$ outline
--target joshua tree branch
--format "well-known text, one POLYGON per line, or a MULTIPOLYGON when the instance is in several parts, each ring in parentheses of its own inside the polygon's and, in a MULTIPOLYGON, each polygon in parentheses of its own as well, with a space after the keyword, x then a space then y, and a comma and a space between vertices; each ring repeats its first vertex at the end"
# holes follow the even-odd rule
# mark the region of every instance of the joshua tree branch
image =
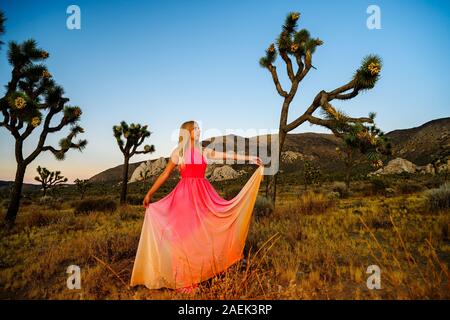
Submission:
POLYGON ((282 58, 285 62, 286 63, 287 73, 291 82, 295 82, 295 78, 294 74, 291 60, 288 56, 285 50, 280 50, 280 54, 282 58))
POLYGON ((269 65, 269 71, 271 72, 274 83, 278 92, 281 96, 286 98, 288 95, 282 88, 280 84, 276 70, 276 67, 272 65, 269 65))

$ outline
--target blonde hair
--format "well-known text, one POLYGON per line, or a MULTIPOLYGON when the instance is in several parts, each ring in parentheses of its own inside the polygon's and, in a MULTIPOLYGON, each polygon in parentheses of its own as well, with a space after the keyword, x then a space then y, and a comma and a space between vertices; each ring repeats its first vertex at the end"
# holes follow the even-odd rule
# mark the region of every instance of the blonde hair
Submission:
MULTIPOLYGON (((185 163, 184 158, 185 154, 190 142, 190 137, 191 133, 194 129, 194 125, 197 123, 193 120, 190 120, 185 122, 181 125, 179 133, 178 146, 178 153, 179 159, 178 163, 179 167, 184 167, 185 163)), ((201 151, 203 149, 201 144, 199 140, 195 137, 194 138, 194 144, 192 147, 196 148, 201 151)))

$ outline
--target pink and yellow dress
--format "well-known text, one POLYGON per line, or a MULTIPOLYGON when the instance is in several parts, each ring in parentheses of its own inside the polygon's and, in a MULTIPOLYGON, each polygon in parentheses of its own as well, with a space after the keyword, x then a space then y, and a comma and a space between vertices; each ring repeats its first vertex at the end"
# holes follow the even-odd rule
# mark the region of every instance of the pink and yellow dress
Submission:
POLYGON ((229 201, 221 198, 209 181, 205 178, 206 160, 201 151, 193 147, 185 154, 185 167, 180 170, 181 179, 173 190, 163 198, 156 202, 150 203, 146 208, 142 229, 133 268, 130 285, 132 286, 141 284, 150 289, 167 288, 178 288, 190 286, 211 278, 225 270, 233 264, 243 258, 243 251, 248 232, 253 210, 260 184, 263 178, 264 166, 259 166, 237 195, 229 201))

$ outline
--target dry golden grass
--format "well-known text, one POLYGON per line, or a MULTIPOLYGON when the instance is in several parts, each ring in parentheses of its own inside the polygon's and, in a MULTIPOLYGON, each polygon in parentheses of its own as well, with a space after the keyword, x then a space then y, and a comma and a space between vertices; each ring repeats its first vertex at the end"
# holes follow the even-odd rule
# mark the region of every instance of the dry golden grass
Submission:
POLYGON ((111 213, 94 212, 87 215, 76 215, 68 204, 53 210, 33 204, 22 208, 15 228, 9 231, 2 230, 0 236, 0 298, 51 299, 450 299, 450 279, 449 275, 450 245, 449 233, 450 211, 431 213, 424 210, 422 193, 418 193, 389 198, 379 197, 355 197, 333 200, 320 193, 309 192, 301 196, 281 193, 275 212, 269 216, 253 219, 245 249, 246 263, 239 261, 223 274, 201 284, 194 294, 182 294, 169 289, 149 290, 142 286, 128 287, 140 233, 144 211, 141 206, 122 207, 111 213), (81 290, 69 290, 66 286, 66 269, 71 263, 81 267, 81 290), (381 290, 369 290, 366 285, 366 268, 374 263, 381 268, 381 290))

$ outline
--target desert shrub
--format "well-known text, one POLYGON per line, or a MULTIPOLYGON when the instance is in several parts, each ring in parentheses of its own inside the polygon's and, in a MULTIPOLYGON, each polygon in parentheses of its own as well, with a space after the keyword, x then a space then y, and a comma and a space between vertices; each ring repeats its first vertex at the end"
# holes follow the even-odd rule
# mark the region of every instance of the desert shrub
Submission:
POLYGON ((273 212, 274 208, 273 204, 271 200, 263 196, 258 195, 256 199, 255 205, 254 207, 253 214, 257 219, 263 217, 270 215, 273 212))
POLYGON ((388 197, 393 197, 395 194, 395 190, 396 189, 392 188, 389 187, 385 189, 385 196, 388 197))
POLYGON ((321 214, 326 212, 330 209, 335 207, 336 201, 321 193, 306 192, 301 194, 295 204, 295 209, 298 213, 307 215, 314 214, 321 214))
POLYGON ((47 195, 46 196, 40 197, 38 200, 38 204, 41 205, 42 205, 50 209, 54 209, 57 210, 61 209, 63 201, 59 197, 55 197, 47 195))
POLYGON ((390 187, 389 183, 387 181, 384 177, 379 177, 375 176, 370 178, 370 186, 372 194, 384 194, 386 193, 386 189, 390 187))
POLYGON ((97 199, 88 199, 77 202, 79 203, 76 205, 75 212, 77 214, 83 214, 88 213, 92 211, 109 212, 113 212, 117 209, 117 205, 116 202, 108 198, 101 198, 97 199))
POLYGON ((133 205, 142 205, 145 194, 144 196, 137 194, 129 194, 131 195, 127 195, 126 200, 127 203, 133 205))
POLYGON ((441 175, 433 175, 432 177, 427 180, 424 184, 425 187, 429 189, 439 188, 445 181, 441 175))
POLYGON ((241 191, 242 187, 238 185, 233 185, 235 186, 230 186, 226 189, 225 190, 224 195, 224 199, 230 200, 233 198, 241 191))
POLYGON ((144 215, 146 209, 142 206, 140 210, 138 210, 128 207, 121 207, 119 210, 119 216, 120 220, 134 220, 141 219, 145 216, 144 215))
POLYGON ((423 189, 422 185, 417 183, 418 182, 410 181, 406 181, 406 183, 402 183, 398 184, 396 190, 397 188, 398 193, 403 194, 408 194, 422 191, 423 189))
POLYGON ((26 225, 30 227, 34 226, 39 227, 45 226, 53 223, 58 222, 59 218, 58 212, 50 212, 52 211, 47 212, 39 210, 35 211, 32 211, 27 217, 26 221, 26 225))
POLYGON ((450 207, 450 183, 446 183, 437 188, 428 190, 424 193, 425 199, 425 205, 427 209, 433 212, 449 209, 450 207))
POLYGON ((346 184, 344 182, 338 181, 334 181, 331 186, 331 190, 338 193, 340 198, 347 198, 349 195, 349 191, 346 184))
POLYGON ((386 214, 381 211, 377 210, 373 211, 369 209, 364 218, 368 226, 374 229, 385 229, 392 228, 392 224, 389 218, 389 214, 386 214))
POLYGON ((331 199, 335 199, 335 200, 340 198, 341 197, 339 193, 340 192, 332 191, 328 193, 327 192, 327 197, 331 199))

